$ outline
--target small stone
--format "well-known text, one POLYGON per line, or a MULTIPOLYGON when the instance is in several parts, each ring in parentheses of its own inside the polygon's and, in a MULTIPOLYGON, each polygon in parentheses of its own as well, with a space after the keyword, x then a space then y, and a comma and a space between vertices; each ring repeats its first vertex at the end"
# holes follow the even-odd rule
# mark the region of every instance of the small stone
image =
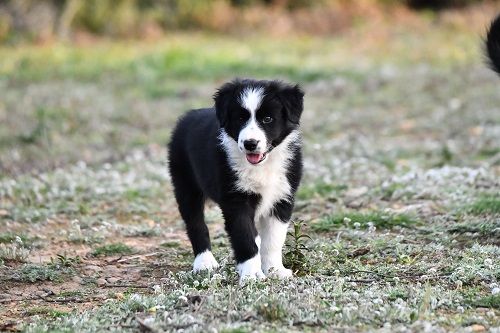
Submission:
POLYGON ((73 282, 80 284, 82 284, 83 281, 81 277, 77 276, 74 276, 72 279, 73 282))
POLYGON ((84 267, 84 270, 95 272, 99 272, 102 271, 102 268, 96 265, 88 265, 84 267))
POLYGON ((118 292, 114 294, 115 298, 119 300, 121 300, 125 299, 125 295, 122 293, 118 292))
POLYGON ((108 283, 113 284, 117 283, 119 280, 120 279, 113 277, 108 278, 106 279, 108 283))
POLYGON ((108 295, 106 294, 98 294, 94 296, 95 300, 104 300, 108 299, 108 295))
POLYGON ((482 332, 486 331, 486 327, 482 325, 478 324, 475 324, 471 326, 470 327, 473 332, 482 332))
POLYGON ((103 278, 98 278, 96 282, 98 286, 103 286, 107 284, 107 281, 103 278))
POLYGON ((354 199, 362 196, 368 192, 368 188, 366 187, 360 187, 358 188, 352 188, 345 192, 345 197, 354 199))
POLYGON ((108 266, 106 270, 107 273, 111 275, 114 275, 116 273, 120 273, 120 271, 118 267, 114 266, 108 266))
POLYGON ((0 294, 0 300, 4 300, 11 299, 11 295, 9 294, 0 294))

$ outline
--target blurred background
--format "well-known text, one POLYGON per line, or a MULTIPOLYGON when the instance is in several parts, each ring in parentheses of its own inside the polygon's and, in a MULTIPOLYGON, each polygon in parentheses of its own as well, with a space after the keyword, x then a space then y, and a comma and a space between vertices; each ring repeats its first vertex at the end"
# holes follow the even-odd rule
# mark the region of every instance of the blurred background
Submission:
POLYGON ((275 35, 284 35, 292 33, 309 34, 334 34, 361 24, 366 19, 375 20, 385 18, 403 20, 409 18, 404 15, 416 10, 425 10, 427 15, 451 8, 459 9, 483 3, 481 0, 365 0, 359 1, 337 0, 320 0, 316 1, 296 0, 97 0, 3 0, 0 5, 0 41, 11 42, 23 39, 40 42, 58 39, 81 42, 99 37, 122 38, 157 38, 168 32, 183 30, 200 30, 234 34, 263 33, 275 35))
MULTIPOLYGON (((422 112, 435 89, 425 84, 437 84, 431 76, 442 70, 442 80, 453 80, 440 83, 437 88, 449 89, 464 78, 457 76, 457 68, 469 76, 471 68, 484 68, 481 39, 490 20, 500 8, 499 1, 459 0, 368 0, 356 1, 334 0, 73 0, 1 0, 0 6, 0 167, 3 175, 13 175, 35 170, 47 170, 81 160, 92 164, 121 159, 134 148, 156 145, 161 146, 168 140, 169 130, 177 116, 189 108, 211 105, 211 94, 220 83, 237 76, 286 79, 304 84, 308 93, 305 125, 313 142, 332 135, 349 121, 349 110, 361 109, 357 115, 367 112, 379 123, 388 115, 369 111, 377 106, 401 109, 396 116, 413 108, 406 97, 412 96, 422 112), (405 91, 401 91, 408 82, 400 74, 416 80, 405 91), (417 91, 420 76, 423 87, 417 91)), ((447 92, 436 97, 451 100, 463 94, 447 92)), ((488 140, 484 149, 495 151, 488 140)), ((453 148, 437 148, 439 153, 453 148)), ((459 150, 468 147, 460 144, 455 148, 459 150)))

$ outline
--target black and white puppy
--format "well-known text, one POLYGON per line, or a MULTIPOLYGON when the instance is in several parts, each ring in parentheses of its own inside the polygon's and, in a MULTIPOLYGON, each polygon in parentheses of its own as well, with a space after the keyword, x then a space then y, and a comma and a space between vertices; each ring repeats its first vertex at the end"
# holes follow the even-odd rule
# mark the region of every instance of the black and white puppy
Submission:
POLYGON ((169 147, 169 168, 180 213, 185 223, 195 256, 193 271, 210 270, 216 268, 218 264, 211 251, 209 232, 204 220, 204 204, 206 199, 211 199, 220 206, 225 222, 225 228, 230 238, 241 282, 247 278, 261 278, 271 273, 283 278, 292 276, 292 271, 282 265, 282 251, 294 203, 294 199, 302 174, 301 138, 299 130, 299 123, 303 107, 303 92, 298 85, 291 85, 276 81, 260 81, 248 79, 238 79, 221 86, 214 95, 215 107, 190 111, 180 119, 173 132, 169 147))
POLYGON ((490 67, 496 72, 500 75, 500 15, 492 22, 486 38, 486 49, 490 64, 490 67))

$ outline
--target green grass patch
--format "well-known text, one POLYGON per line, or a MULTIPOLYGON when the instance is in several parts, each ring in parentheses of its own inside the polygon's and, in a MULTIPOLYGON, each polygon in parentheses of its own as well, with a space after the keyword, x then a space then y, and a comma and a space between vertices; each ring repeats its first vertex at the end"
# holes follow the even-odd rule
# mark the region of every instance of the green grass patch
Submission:
POLYGON ((473 233, 478 234, 482 236, 493 236, 496 232, 500 232, 500 221, 486 221, 484 222, 469 222, 459 223, 448 228, 447 231, 450 233, 460 234, 467 233, 473 233))
POLYGON ((468 207, 467 211, 473 215, 496 214, 500 214, 500 196, 490 195, 484 195, 479 198, 473 203, 468 207))
POLYGON ((135 250, 131 247, 125 244, 121 243, 113 243, 115 244, 111 244, 100 246, 94 249, 92 253, 93 256, 106 256, 121 255, 125 255, 130 254, 135 252, 135 250))
POLYGON ((58 265, 52 264, 36 265, 38 264, 26 264, 12 276, 12 280, 22 282, 29 282, 33 283, 37 281, 48 281, 61 282, 65 275, 69 275, 74 273, 73 269, 69 267, 62 267, 58 265))
POLYGON ((33 239, 28 237, 28 236, 21 234, 19 234, 8 232, 4 233, 0 233, 0 244, 7 244, 15 242, 21 243, 24 245, 31 245, 33 241, 33 239))
POLYGON ((407 300, 409 296, 407 291, 400 289, 395 289, 390 291, 387 297, 389 301, 394 301, 398 299, 407 300))
POLYGON ((478 158, 481 159, 487 159, 492 157, 500 153, 500 147, 493 147, 489 148, 485 148, 481 149, 478 153, 478 158))
POLYGON ((164 248, 178 248, 182 245, 177 241, 167 241, 160 244, 160 246, 164 248))
POLYGON ((81 291, 76 290, 74 291, 64 291, 60 292, 57 296, 59 297, 70 298, 80 298, 84 296, 84 293, 81 291))
POLYGON ((354 212, 349 212, 345 213, 342 213, 326 216, 310 226, 315 232, 328 232, 342 227, 353 228, 367 228, 371 226, 381 229, 389 229, 396 226, 408 227, 419 223, 418 219, 406 214, 395 214, 380 212, 368 212, 364 213, 354 212))
POLYGON ((271 321, 271 322, 284 320, 287 316, 287 312, 285 306, 277 301, 273 300, 257 305, 256 309, 257 313, 261 316, 267 321, 271 321))
POLYGON ((469 301, 469 305, 473 306, 474 307, 480 307, 487 308, 500 309, 500 294, 495 294, 497 295, 491 295, 483 297, 481 297, 471 301, 469 301))
POLYGON ((69 314, 69 312, 62 311, 57 309, 50 308, 50 307, 43 306, 37 307, 32 307, 27 309, 25 313, 27 316, 40 315, 46 317, 55 318, 59 318, 65 316, 69 314))
POLYGON ((348 188, 347 185, 341 184, 332 184, 321 182, 310 185, 305 185, 300 187, 297 194, 298 199, 303 200, 307 200, 317 196, 321 197, 325 197, 333 195, 337 195, 348 188))

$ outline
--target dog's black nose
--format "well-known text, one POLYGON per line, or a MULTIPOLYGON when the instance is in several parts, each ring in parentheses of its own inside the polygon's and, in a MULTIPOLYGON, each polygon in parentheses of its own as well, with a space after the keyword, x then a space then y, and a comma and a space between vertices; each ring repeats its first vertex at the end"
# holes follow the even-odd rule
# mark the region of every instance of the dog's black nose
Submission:
POLYGON ((254 139, 249 139, 251 140, 245 140, 243 143, 246 150, 250 151, 254 151, 257 147, 259 141, 254 139))

